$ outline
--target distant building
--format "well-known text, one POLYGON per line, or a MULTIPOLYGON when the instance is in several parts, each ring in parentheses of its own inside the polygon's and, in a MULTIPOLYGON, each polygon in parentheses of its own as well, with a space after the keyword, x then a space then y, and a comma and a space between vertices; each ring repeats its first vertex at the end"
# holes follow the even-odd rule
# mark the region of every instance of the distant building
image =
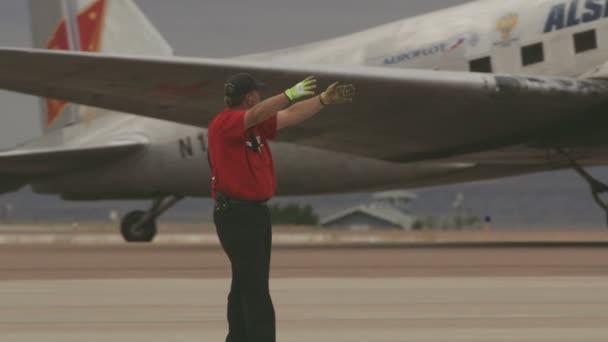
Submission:
POLYGON ((412 192, 399 190, 377 193, 372 196, 372 203, 349 208, 328 216, 321 219, 321 225, 327 228, 336 229, 368 230, 371 229, 398 229, 407 230, 411 229, 416 219, 409 211, 409 203, 417 198, 416 194, 412 192))

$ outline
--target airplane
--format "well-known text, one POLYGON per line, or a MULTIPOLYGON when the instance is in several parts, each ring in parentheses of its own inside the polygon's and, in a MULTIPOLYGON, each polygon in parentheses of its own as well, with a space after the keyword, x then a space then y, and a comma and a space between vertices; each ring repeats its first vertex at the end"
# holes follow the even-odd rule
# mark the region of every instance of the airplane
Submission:
POLYGON ((608 99, 608 0, 482 0, 391 23, 343 37, 265 53, 222 59, 178 57, 132 0, 30 0, 35 48, 0 48, 0 88, 41 97, 44 136, 0 154, 0 193, 11 192, 29 184, 36 193, 58 195, 68 200, 153 199, 150 209, 131 212, 122 218, 121 233, 128 242, 150 242, 156 236, 156 219, 184 197, 209 197, 210 175, 207 159, 207 124, 223 107, 223 81, 236 72, 248 72, 270 86, 268 94, 278 93, 309 75, 315 75, 322 86, 337 79, 357 86, 357 97, 353 104, 329 109, 304 124, 283 131, 272 145, 278 177, 278 195, 318 194, 419 187, 489 179, 572 168, 589 183, 594 200, 608 213, 608 204, 602 197, 608 186, 590 174, 586 168, 608 164, 608 140, 603 131, 607 118, 603 111, 608 99))

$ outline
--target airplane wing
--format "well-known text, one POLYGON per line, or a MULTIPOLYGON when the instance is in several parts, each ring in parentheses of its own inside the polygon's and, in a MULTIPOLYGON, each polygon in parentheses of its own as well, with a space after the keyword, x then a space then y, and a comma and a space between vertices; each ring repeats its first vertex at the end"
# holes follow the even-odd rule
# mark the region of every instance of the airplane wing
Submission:
POLYGON ((583 137, 602 121, 602 110, 608 100, 608 82, 601 80, 585 80, 549 77, 535 77, 364 67, 291 66, 228 60, 181 58, 159 58, 107 55, 27 49, 0 49, 0 88, 39 96, 52 97, 73 102, 203 127, 223 108, 223 82, 230 74, 247 71, 271 86, 268 95, 282 91, 309 75, 317 75, 321 88, 336 80, 353 83, 357 88, 356 101, 351 104, 327 108, 319 115, 301 125, 280 132, 279 140, 385 160, 401 162, 453 156, 465 153, 496 150, 503 147, 518 145, 553 146, 567 143, 570 136, 583 137))
POLYGON ((0 152, 0 175, 12 175, 15 177, 26 178, 44 175, 45 176, 68 171, 72 171, 92 165, 97 166, 105 162, 111 161, 141 149, 145 144, 137 141, 120 141, 102 145, 82 147, 33 148, 29 148, 0 152))
POLYGON ((52 148, 24 148, 0 152, 0 194, 16 191, 28 183, 34 178, 56 174, 69 171, 75 171, 92 165, 97 166, 136 152, 146 145, 143 141, 137 141, 121 140, 93 146, 64 146, 52 148))

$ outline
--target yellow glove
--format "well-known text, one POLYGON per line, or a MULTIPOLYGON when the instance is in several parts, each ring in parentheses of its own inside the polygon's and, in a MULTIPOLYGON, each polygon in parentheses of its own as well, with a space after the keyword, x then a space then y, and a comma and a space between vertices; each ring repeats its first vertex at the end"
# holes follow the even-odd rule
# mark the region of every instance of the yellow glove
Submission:
POLYGON ((351 84, 343 85, 339 85, 339 82, 335 82, 327 88, 327 90, 320 95, 321 102, 325 105, 329 105, 340 104, 353 101, 355 94, 355 87, 351 84))
POLYGON ((316 87, 316 80, 314 76, 309 76, 303 81, 297 84, 293 87, 286 90, 285 93, 287 97, 288 97, 290 101, 294 101, 303 97, 314 95, 316 87))

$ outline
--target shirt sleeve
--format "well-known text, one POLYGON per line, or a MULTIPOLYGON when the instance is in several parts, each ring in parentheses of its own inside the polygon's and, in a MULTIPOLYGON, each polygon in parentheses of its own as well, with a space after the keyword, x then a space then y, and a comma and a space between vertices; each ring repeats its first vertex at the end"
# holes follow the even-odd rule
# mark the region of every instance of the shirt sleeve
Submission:
POLYGON ((269 140, 273 140, 276 138, 277 128, 277 123, 278 113, 275 113, 275 114, 265 121, 259 124, 258 127, 260 133, 265 139, 269 140))
POLYGON ((243 139, 244 134, 245 130, 244 120, 245 111, 235 111, 232 113, 230 113, 224 121, 221 126, 221 135, 223 139, 232 140, 243 139))

